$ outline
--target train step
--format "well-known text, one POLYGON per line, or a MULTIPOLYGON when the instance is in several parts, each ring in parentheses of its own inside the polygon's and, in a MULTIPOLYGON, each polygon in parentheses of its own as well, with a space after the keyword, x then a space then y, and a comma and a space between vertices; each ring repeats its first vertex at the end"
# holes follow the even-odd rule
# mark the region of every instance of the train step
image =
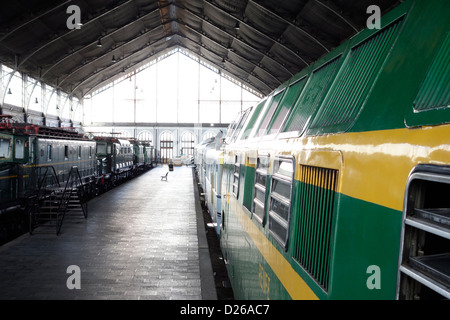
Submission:
POLYGON ((47 189, 47 194, 40 199, 37 199, 36 205, 32 209, 30 212, 29 223, 29 228, 30 234, 33 234, 37 227, 44 226, 56 227, 56 234, 59 234, 61 229, 62 223, 66 214, 77 214, 81 213, 87 219, 87 202, 78 188, 65 188, 59 187, 57 188, 51 188, 47 189))

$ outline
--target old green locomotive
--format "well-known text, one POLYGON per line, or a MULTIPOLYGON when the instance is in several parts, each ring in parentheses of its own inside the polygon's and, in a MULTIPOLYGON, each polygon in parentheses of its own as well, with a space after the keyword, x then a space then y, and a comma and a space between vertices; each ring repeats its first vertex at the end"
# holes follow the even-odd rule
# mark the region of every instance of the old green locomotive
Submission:
POLYGON ((49 199, 53 196, 52 203, 56 202, 54 197, 59 189, 76 188, 82 192, 84 201, 145 170, 149 169, 154 162, 154 147, 135 141, 113 138, 105 138, 91 139, 73 130, 61 129, 22 123, 13 122, 10 116, 1 116, 0 129, 0 227, 1 243, 26 230, 32 229, 30 214, 41 206, 44 199, 49 199))

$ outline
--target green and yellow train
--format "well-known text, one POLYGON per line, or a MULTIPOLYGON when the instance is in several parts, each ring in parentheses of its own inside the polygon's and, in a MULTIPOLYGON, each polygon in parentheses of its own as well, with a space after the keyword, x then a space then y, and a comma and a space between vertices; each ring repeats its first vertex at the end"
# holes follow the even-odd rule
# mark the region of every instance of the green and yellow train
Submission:
POLYGON ((205 163, 207 170, 198 170, 206 176, 203 188, 209 189, 209 194, 222 200, 214 215, 220 216, 220 243, 235 297, 241 299, 450 299, 450 4, 444 0, 422 1, 408 0, 381 18, 381 28, 364 30, 287 81, 254 107, 243 113, 237 128, 222 147, 218 157, 216 148, 209 149, 222 163, 205 163))

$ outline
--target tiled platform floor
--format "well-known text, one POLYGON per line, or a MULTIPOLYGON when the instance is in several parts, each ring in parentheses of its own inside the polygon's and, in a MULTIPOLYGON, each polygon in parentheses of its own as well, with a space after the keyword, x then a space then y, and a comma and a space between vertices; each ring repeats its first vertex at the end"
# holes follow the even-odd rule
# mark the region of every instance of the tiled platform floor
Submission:
POLYGON ((169 172, 168 181, 161 181, 161 176, 167 172, 167 166, 159 166, 138 177, 123 184, 89 202, 89 215, 87 220, 80 214, 70 216, 64 221, 60 235, 56 236, 54 229, 37 228, 34 235, 25 234, 0 248, 0 299, 186 299, 215 299, 214 289, 208 286, 211 281, 210 263, 205 257, 205 244, 202 239, 202 230, 197 231, 198 220, 191 167, 175 167, 173 172, 169 172), (66 283, 69 277, 73 278, 79 274, 81 289, 69 289, 66 283), (81 271, 77 274, 67 273, 67 268, 72 265, 77 265, 81 271))

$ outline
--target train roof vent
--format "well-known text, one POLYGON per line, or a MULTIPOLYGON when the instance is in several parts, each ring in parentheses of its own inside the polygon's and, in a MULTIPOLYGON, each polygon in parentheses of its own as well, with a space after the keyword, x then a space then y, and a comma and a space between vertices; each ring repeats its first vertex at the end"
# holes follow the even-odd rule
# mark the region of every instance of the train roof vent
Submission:
POLYGON ((242 140, 249 138, 257 121, 262 110, 265 104, 267 99, 263 99, 257 106, 254 111, 250 119, 247 124, 241 137, 242 140))
POLYGON ((274 95, 271 99, 269 107, 266 111, 261 123, 260 124, 256 134, 257 137, 261 137, 265 132, 267 128, 272 117, 277 109, 285 90, 282 90, 274 95))
POLYGON ((446 107, 449 107, 450 101, 450 33, 448 33, 446 38, 427 74, 423 84, 413 104, 416 111, 421 111, 431 109, 446 107))
POLYGON ((294 105, 303 89, 307 79, 306 76, 295 82, 290 84, 282 100, 279 104, 269 124, 267 129, 266 134, 276 134, 280 129, 290 111, 294 105))
POLYGON ((282 132, 287 132, 298 131, 300 136, 315 110, 322 100, 327 91, 332 79, 335 75, 338 66, 341 60, 341 56, 337 57, 314 71, 311 75, 308 83, 302 94, 297 101, 287 120, 286 121, 283 126, 282 132))
POLYGON ((363 104, 368 91, 372 85, 378 70, 385 59, 396 35, 400 29, 401 21, 400 19, 351 49, 346 61, 334 81, 323 103, 311 125, 311 131, 307 134, 316 134, 338 132, 346 131, 353 123, 363 104))
POLYGON ((417 95, 413 103, 413 108, 410 108, 406 116, 406 122, 409 126, 428 125, 439 124, 449 122, 450 116, 450 32, 448 32, 446 37, 438 51, 429 69, 417 95))

